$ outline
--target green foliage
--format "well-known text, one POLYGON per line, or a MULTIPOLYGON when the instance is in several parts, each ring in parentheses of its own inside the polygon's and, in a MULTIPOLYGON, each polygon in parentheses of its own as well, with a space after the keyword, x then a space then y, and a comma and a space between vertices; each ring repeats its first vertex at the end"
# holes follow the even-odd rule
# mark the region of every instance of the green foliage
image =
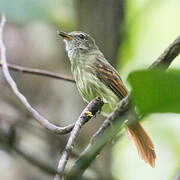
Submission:
POLYGON ((146 115, 150 113, 154 113, 158 112, 163 113, 169 112, 176 113, 180 113, 180 70, 175 70, 167 72, 162 71, 158 70, 159 71, 140 70, 142 71, 137 71, 133 72, 129 75, 128 80, 132 88, 133 100, 141 114, 146 115))
POLYGON ((146 23, 148 16, 149 18, 149 13, 153 6, 158 4, 158 2, 154 0, 150 0, 142 1, 137 0, 135 1, 127 0, 126 5, 126 11, 129 13, 125 13, 125 22, 123 27, 122 28, 123 37, 121 46, 120 47, 118 54, 119 61, 118 68, 121 69, 127 62, 132 61, 134 54, 137 48, 137 43, 139 40, 143 35, 144 25, 146 23))

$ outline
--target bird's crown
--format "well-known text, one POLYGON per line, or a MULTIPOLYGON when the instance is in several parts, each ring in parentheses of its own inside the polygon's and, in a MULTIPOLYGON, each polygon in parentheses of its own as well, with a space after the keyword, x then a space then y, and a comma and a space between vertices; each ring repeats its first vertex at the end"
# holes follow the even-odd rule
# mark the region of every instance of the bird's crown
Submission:
POLYGON ((83 52, 87 52, 95 49, 98 49, 95 43, 95 41, 91 36, 86 33, 79 31, 75 31, 68 33, 62 31, 58 31, 58 34, 62 37, 63 37, 64 40, 66 44, 66 49, 67 51, 72 50, 70 51, 75 50, 79 50, 83 52))

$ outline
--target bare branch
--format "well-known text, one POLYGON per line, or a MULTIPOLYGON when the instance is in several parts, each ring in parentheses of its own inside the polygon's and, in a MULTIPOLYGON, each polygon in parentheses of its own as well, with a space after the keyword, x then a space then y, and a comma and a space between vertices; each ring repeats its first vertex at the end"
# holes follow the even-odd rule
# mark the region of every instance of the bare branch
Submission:
POLYGON ((57 170, 60 175, 61 176, 57 175, 56 176, 54 179, 55 180, 59 180, 62 175, 63 172, 67 163, 68 159, 73 147, 75 141, 80 132, 80 130, 83 124, 87 122, 101 109, 104 103, 103 102, 100 98, 95 98, 90 102, 82 112, 79 117, 75 124, 75 125, 68 140, 67 144, 59 162, 58 168, 57 170))
POLYGON ((3 30, 6 20, 4 15, 2 15, 2 18, 0 26, 0 44, 1 54, 2 66, 3 74, 12 91, 18 98, 22 103, 28 110, 35 119, 43 126, 47 129, 54 133, 59 134, 65 134, 70 132, 74 126, 74 124, 69 125, 65 127, 60 127, 56 126, 48 121, 48 120, 39 114, 29 103, 25 96, 19 91, 17 86, 15 82, 12 78, 9 72, 7 64, 6 55, 6 49, 3 42, 3 30))
POLYGON ((169 67, 172 62, 176 57, 177 56, 179 55, 180 51, 180 36, 178 36, 174 41, 173 43, 169 45, 169 46, 157 59, 149 68, 150 69, 161 68, 165 70, 169 67))
MULTIPOLYGON (((68 175, 68 180, 79 179, 83 174, 85 170, 89 167, 92 162, 97 156, 103 148, 119 131, 122 126, 122 125, 126 119, 127 115, 131 113, 130 110, 132 106, 131 103, 131 92, 130 95, 122 100, 115 110, 104 122, 98 130, 92 137, 91 141, 84 151, 82 153, 79 158, 75 163, 73 167, 68 175)), ((174 59, 180 52, 180 37, 178 37, 164 52, 149 68, 150 69, 161 68, 165 70, 169 67, 171 63, 174 59)))
POLYGON ((116 108, 114 112, 107 118, 96 133, 92 136, 91 141, 87 147, 81 154, 79 158, 75 163, 70 172, 69 174, 68 172, 68 180, 78 179, 82 179, 80 178, 84 172, 89 166, 96 157, 100 152, 105 145, 110 141, 111 141, 114 136, 118 133, 122 125, 127 118, 128 112, 129 108, 130 110, 129 96, 125 98, 124 98, 116 108))
MULTIPOLYGON (((45 70, 39 69, 29 68, 16 65, 11 64, 7 64, 8 68, 12 70, 28 74, 37 75, 44 76, 52 78, 59 79, 75 83, 75 80, 71 77, 70 77, 56 73, 45 70)), ((1 60, 0 62, 0 68, 2 65, 1 60)))

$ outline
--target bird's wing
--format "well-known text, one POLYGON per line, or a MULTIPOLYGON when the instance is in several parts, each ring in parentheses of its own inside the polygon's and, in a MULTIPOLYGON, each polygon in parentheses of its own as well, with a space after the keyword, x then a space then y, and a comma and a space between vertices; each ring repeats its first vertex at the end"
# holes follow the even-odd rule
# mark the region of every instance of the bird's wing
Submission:
POLYGON ((117 71, 106 61, 104 57, 97 57, 95 63, 94 62, 95 70, 96 74, 99 79, 109 88, 121 99, 127 96, 128 92, 123 83, 117 71))

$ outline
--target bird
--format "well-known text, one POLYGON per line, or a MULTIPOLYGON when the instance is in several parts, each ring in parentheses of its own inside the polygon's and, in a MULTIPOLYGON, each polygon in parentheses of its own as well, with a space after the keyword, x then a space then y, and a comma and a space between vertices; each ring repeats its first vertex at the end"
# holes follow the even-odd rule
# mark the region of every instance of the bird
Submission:
MULTIPOLYGON (((94 98, 99 97, 103 100, 104 104, 101 111, 104 116, 107 116, 114 111, 116 107, 122 99, 128 96, 128 91, 115 68, 108 62, 96 44, 94 39, 88 34, 80 31, 75 31, 68 33, 60 30, 56 32, 62 37, 65 43, 65 48, 67 52, 71 65, 71 70, 73 75, 76 82, 77 87, 84 101, 89 102, 94 98)), ((151 139, 145 130, 142 126, 139 121, 134 121, 134 122, 126 124, 126 131, 129 137, 133 139, 137 148, 140 157, 152 167, 155 167, 155 163, 156 155, 155 151, 154 146, 151 139)))

